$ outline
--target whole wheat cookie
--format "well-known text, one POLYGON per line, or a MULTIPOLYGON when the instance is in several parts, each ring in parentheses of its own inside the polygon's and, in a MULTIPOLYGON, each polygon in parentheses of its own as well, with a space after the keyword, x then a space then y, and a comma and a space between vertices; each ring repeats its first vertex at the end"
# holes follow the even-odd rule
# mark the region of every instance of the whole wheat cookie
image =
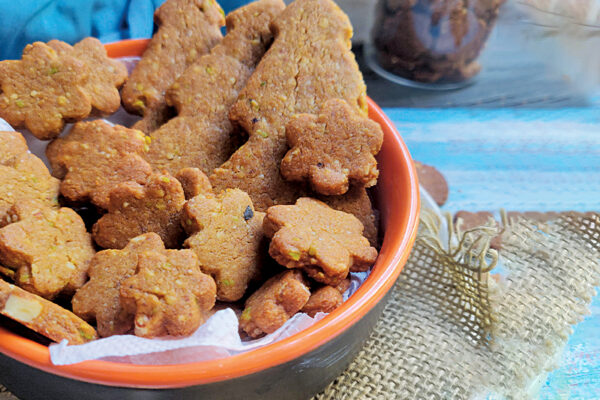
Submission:
POLYGON ((120 287, 121 301, 126 310, 135 315, 135 335, 152 338, 166 335, 177 336, 190 336, 206 320, 207 314, 215 305, 216 287, 212 278, 200 271, 197 258, 192 250, 167 250, 162 252, 146 252, 139 256, 136 274, 124 281, 120 287))
POLYGON ((200 194, 208 195, 212 194, 212 187, 208 178, 199 168, 183 168, 175 176, 177 180, 181 183, 187 201, 200 194))
POLYGON ((447 201, 449 190, 448 184, 446 180, 439 170, 432 166, 421 163, 422 162, 415 161, 415 165, 420 185, 424 187, 431 196, 440 207, 447 201))
POLYGON ((269 254, 280 264, 289 268, 301 268, 314 280, 330 285, 336 285, 346 278, 350 270, 357 271, 365 271, 374 263, 377 257, 377 250, 369 245, 369 241, 363 236, 363 225, 357 218, 350 214, 334 210, 318 200, 307 198, 299 198, 295 205, 281 206, 273 206, 268 209, 264 221, 265 236, 272 238, 269 250, 269 254))
POLYGON ((84 61, 68 54, 58 54, 52 47, 40 42, 36 42, 25 47, 21 60, 0 61, 0 117, 4 119, 14 127, 24 126, 39 139, 50 139, 58 135, 62 130, 66 121, 80 120, 86 118, 92 110, 91 100, 85 88, 91 71, 84 61))
POLYGON ((233 106, 229 116, 235 124, 240 125, 249 135, 248 141, 234 153, 228 161, 214 171, 210 178, 216 192, 228 188, 238 188, 248 193, 257 209, 263 211, 272 205, 293 203, 303 192, 297 185, 284 180, 279 172, 280 163, 288 148, 285 133, 285 128, 292 116, 301 113, 318 113, 323 103, 332 98, 344 99, 357 112, 366 115, 366 88, 351 50, 352 29, 348 18, 332 0, 295 0, 272 23, 274 42, 260 62, 233 106))
POLYGON ((75 202, 89 201, 101 208, 108 209, 110 190, 120 183, 131 181, 143 183, 152 172, 151 166, 142 158, 148 145, 142 132, 117 125, 113 126, 101 120, 77 123, 65 137, 56 139, 48 146, 46 153, 52 167, 54 176, 63 179, 61 183, 61 193, 68 199, 75 202))
POLYGON ((295 314, 305 306, 310 297, 310 291, 306 280, 300 271, 294 270, 283 272, 269 279, 253 294, 246 300, 244 310, 239 318, 240 328, 253 338, 266 334, 273 333, 295 314))
POLYGON ((182 222, 191 235, 183 244, 194 251, 198 257, 202 271, 212 276, 215 280, 217 287, 217 298, 222 301, 237 301, 243 297, 251 280, 257 276, 261 263, 261 243, 263 239, 263 223, 264 213, 256 212, 248 195, 240 190, 232 189, 215 196, 199 195, 188 201, 184 207, 182 222))
POLYGON ((172 175, 152 173, 144 183, 130 182, 119 184, 110 191, 109 198, 108 213, 101 217, 93 227, 93 237, 97 244, 104 248, 113 248, 120 249, 126 246, 130 239, 147 232, 155 232, 160 236, 167 248, 174 248, 178 246, 183 238, 183 231, 180 221, 180 217, 185 201, 184 191, 180 183, 172 175))
POLYGON ((125 65, 119 61, 109 58, 105 49, 101 42, 97 39, 92 37, 88 37, 77 43, 72 47, 67 43, 56 40, 48 41, 48 46, 52 47, 60 55, 70 55, 84 62, 89 68, 90 72, 85 87, 86 92, 89 96, 93 108, 103 114, 111 114, 117 111, 120 107, 121 101, 119 89, 125 81, 128 75, 125 65))
POLYGON ((237 145, 232 134, 234 129, 229 119, 229 110, 272 39, 268 23, 286 7, 282 0, 259 0, 234 11, 227 16, 227 34, 222 41, 212 49, 210 54, 199 57, 177 80, 167 92, 166 101, 177 109, 178 115, 151 134, 152 141, 147 158, 156 170, 165 170, 174 174, 181 168, 196 167, 208 174, 228 159, 235 150, 237 145))
POLYGON ((88 270, 89 280, 83 287, 78 290, 72 300, 73 312, 87 321, 96 323, 98 334, 102 337, 107 337, 113 335, 126 334, 134 328, 134 315, 123 308, 120 299, 120 289, 123 282, 135 274, 138 263, 138 256, 146 251, 160 252, 164 250, 164 244, 158 235, 154 233, 148 233, 131 239, 125 248, 121 250, 104 250, 97 253, 92 259, 88 270))
POLYGON ((309 299, 302 309, 301 311, 314 318, 318 312, 329 313, 338 308, 343 302, 343 294, 335 287, 326 285, 319 288, 312 293, 309 299))
POLYGON ((58 207, 58 197, 59 181, 51 176, 43 162, 28 151, 26 141, 19 132, 0 132, 0 228, 11 222, 9 211, 13 206, 26 200, 38 203, 40 207, 58 207))
POLYGON ((155 12, 154 19, 159 28, 151 40, 141 59, 125 84, 122 91, 123 104, 128 111, 145 116, 143 121, 135 126, 147 133, 164 123, 167 115, 165 97, 165 92, 175 81, 180 74, 200 56, 209 52, 211 48, 222 39, 220 28, 224 23, 224 13, 215 0, 168 0, 155 12))
POLYGON ((376 184, 379 173, 375 156, 381 148, 383 140, 383 133, 379 124, 359 114, 342 99, 332 99, 324 103, 318 116, 311 114, 300 114, 293 116, 286 128, 286 136, 290 149, 281 162, 281 173, 285 179, 292 181, 309 181, 316 192, 327 195, 340 195, 347 192, 350 184, 368 187, 376 184))
POLYGON ((0 279, 0 314, 10 318, 20 323, 38 333, 56 342, 67 340, 70 345, 82 344, 97 339, 97 334, 94 328, 71 312, 54 303, 6 282, 0 279))
POLYGON ((51 299, 62 293, 71 295, 86 282, 89 263, 95 253, 90 237, 80 216, 69 208, 54 209, 50 208, 40 208, 38 203, 23 201, 12 208, 11 212, 13 221, 17 221, 0 229, 0 264, 16 271, 14 279, 17 285, 35 294, 51 299))

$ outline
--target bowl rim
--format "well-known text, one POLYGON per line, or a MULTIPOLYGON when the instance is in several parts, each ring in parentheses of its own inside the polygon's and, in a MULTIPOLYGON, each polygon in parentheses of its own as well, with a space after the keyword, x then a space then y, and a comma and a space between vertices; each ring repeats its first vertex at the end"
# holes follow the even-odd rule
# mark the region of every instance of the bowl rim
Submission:
MULTIPOLYGON (((379 257, 369 277, 353 295, 337 309, 312 326, 287 338, 254 350, 220 359, 182 364, 158 365, 137 365, 97 360, 86 361, 72 365, 57 366, 51 363, 48 347, 0 327, 0 352, 25 364, 52 374, 86 382, 119 387, 164 389, 206 384, 248 375, 271 368, 307 354, 348 329, 371 310, 391 289, 406 262, 416 237, 420 207, 419 189, 416 170, 408 149, 394 125, 378 106, 368 97, 369 117, 380 123, 384 132, 384 142, 397 148, 398 164, 405 168, 404 172, 408 177, 408 190, 402 194, 404 202, 399 224, 400 234, 393 237, 386 234, 379 257)), ((109 57, 139 56, 148 45, 149 39, 135 39, 105 44, 109 57)))

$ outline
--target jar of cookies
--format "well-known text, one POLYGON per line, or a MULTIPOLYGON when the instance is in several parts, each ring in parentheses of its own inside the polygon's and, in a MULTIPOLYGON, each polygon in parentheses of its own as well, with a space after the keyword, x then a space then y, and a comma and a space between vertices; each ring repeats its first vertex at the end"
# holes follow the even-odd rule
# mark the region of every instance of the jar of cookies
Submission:
POLYGON ((375 13, 371 42, 367 48, 367 60, 374 71, 393 81, 411 86, 441 88, 455 88, 464 85, 479 72, 480 68, 477 59, 496 21, 499 9, 504 0, 378 0, 375 13))

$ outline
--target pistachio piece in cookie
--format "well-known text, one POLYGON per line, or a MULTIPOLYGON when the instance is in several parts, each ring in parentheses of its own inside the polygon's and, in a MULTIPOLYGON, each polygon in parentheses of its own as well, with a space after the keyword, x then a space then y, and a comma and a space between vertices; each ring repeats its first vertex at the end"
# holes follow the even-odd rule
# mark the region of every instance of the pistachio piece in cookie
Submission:
POLYGON ((294 270, 280 273, 269 279, 253 294, 246 300, 244 310, 239 318, 240 328, 251 337, 258 337, 264 334, 273 333, 295 314, 303 308, 309 299, 310 291, 306 280, 300 271, 294 270))
POLYGON ((78 290, 72 300, 73 312, 87 321, 96 323, 98 332, 101 337, 107 337, 113 335, 124 334, 132 330, 134 325, 133 314, 124 309, 120 300, 120 290, 122 282, 135 274, 138 262, 138 256, 145 252, 152 251, 159 252, 164 250, 164 244, 158 235, 154 233, 149 233, 132 238, 123 250, 104 250, 97 253, 91 261, 88 273, 90 279, 83 287, 78 290))
POLYGON ((91 239, 80 216, 74 211, 68 208, 53 209, 49 208, 40 208, 37 203, 25 201, 14 206, 10 213, 14 222, 0 229, 0 264, 16 271, 14 279, 17 285, 31 292, 51 300, 61 293, 72 294, 86 282, 89 264, 95 252, 93 248, 91 239))
POLYGON ((216 196, 210 195, 199 195, 188 201, 184 207, 182 222, 187 232, 192 235, 183 243, 195 252, 198 257, 202 271, 212 276, 217 284, 217 298, 222 301, 237 301, 243 297, 250 281, 257 276, 261 263, 261 243, 263 239, 263 223, 264 213, 255 211, 250 197, 244 192, 238 189, 229 189, 216 196))
POLYGON ((128 182, 117 185, 109 193, 108 213, 101 217, 93 227, 93 235, 96 242, 100 247, 121 249, 127 245, 130 239, 147 232, 155 232, 160 236, 167 248, 174 248, 178 246, 183 238, 183 229, 180 222, 181 212, 185 203, 184 191, 180 183, 172 175, 153 173, 141 184, 134 182, 128 182))
POLYGON ((98 338, 94 328, 71 312, 47 300, 4 281, 0 279, 0 314, 10 318, 20 323, 38 333, 56 342, 67 340, 71 345, 82 344, 98 338))
POLYGON ((268 253, 280 264, 289 268, 301 268, 313 279, 319 282, 335 286, 347 277, 349 271, 363 271, 368 269, 375 261, 377 257, 377 250, 370 246, 369 242, 363 235, 363 225, 357 218, 350 214, 335 210, 320 201, 310 198, 299 198, 295 205, 285 205, 273 206, 268 209, 263 223, 265 235, 272 239, 268 253))
POLYGON ((284 178, 293 181, 309 181, 316 192, 327 195, 340 195, 347 192, 351 183, 367 187, 375 185, 378 177, 377 163, 374 157, 382 147, 383 133, 379 124, 358 113, 342 99, 331 99, 324 104, 318 116, 311 114, 298 114, 291 119, 286 128, 286 137, 291 148, 281 162, 281 172, 284 178))
POLYGON ((61 179, 61 194, 71 201, 79 202, 90 201, 97 206, 104 209, 108 208, 110 190, 120 183, 131 181, 143 183, 152 172, 151 166, 142 158, 148 145, 144 134, 140 131, 126 128, 119 125, 112 126, 101 120, 77 123, 66 136, 56 139, 48 146, 46 153, 51 164, 54 176, 61 179))
POLYGON ((120 289, 121 300, 126 310, 134 314, 135 334, 142 337, 177 336, 189 336, 205 321, 207 314, 215 304, 216 287, 212 278, 200 271, 197 258, 192 250, 167 250, 160 252, 146 252, 139 256, 136 274, 124 281, 120 289))

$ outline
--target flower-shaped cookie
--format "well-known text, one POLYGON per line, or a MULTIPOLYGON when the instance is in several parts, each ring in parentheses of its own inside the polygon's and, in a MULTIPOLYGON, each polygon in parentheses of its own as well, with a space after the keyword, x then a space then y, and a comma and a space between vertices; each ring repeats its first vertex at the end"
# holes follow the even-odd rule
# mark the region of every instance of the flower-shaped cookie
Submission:
POLYGON ((160 252, 164 250, 164 245, 158 235, 154 233, 149 233, 131 239, 126 247, 121 250, 106 250, 98 252, 91 261, 88 272, 90 279, 83 287, 78 290, 72 300, 73 312, 87 321, 96 321, 98 333, 101 337, 107 337, 112 335, 125 334, 134 328, 134 318, 133 314, 124 309, 120 300, 120 290, 122 282, 135 274, 138 263, 138 255, 149 251, 160 252))
POLYGON ((350 270, 356 271, 368 269, 375 261, 377 257, 377 250, 369 245, 369 241, 363 236, 363 225, 357 218, 350 214, 335 210, 320 201, 309 198, 299 198, 295 205, 284 205, 269 207, 264 222, 265 235, 272 239, 268 253, 280 264, 289 268, 301 268, 312 278, 320 282, 334 286, 338 285, 348 274, 350 270))
POLYGON ((347 192, 351 183, 367 187, 375 185, 378 177, 377 163, 374 157, 382 147, 383 133, 380 126, 375 122, 359 114, 341 99, 332 99, 325 103, 319 115, 305 114, 294 115, 286 127, 286 137, 291 148, 281 162, 281 173, 287 180, 296 181, 308 180, 316 192, 327 195, 340 195, 347 192))
POLYGON ((68 208, 55 209, 49 208, 40 208, 36 202, 25 201, 15 205, 11 211, 13 221, 17 221, 0 229, 0 263, 11 269, 16 270, 15 279, 16 284, 35 294, 51 299, 61 293, 72 294, 86 282, 89 263, 95 253, 91 239, 80 216, 74 211, 68 208))
POLYGON ((87 122, 80 122, 75 125, 68 135, 54 140, 48 147, 46 153, 53 169, 53 175, 64 180, 61 184, 61 194, 70 200, 78 202, 89 201, 101 208, 108 209, 110 190, 120 183, 131 181, 143 183, 152 171, 150 165, 142 158, 148 145, 145 140, 145 135, 140 131, 126 128, 118 125, 112 126, 101 120, 87 122))
POLYGON ((136 274, 123 282, 120 290, 122 303, 126 310, 135 314, 135 335, 146 337, 155 337, 168 335, 177 336, 189 336, 205 321, 207 314, 215 304, 216 287, 213 279, 200 271, 197 258, 192 250, 167 250, 160 252, 147 252, 140 255, 136 274))
POLYGON ((149 232, 155 232, 160 236, 167 248, 174 248, 179 245, 183 237, 183 231, 180 221, 181 212, 185 202, 184 192, 180 183, 171 175, 152 173, 142 185, 136 182, 128 182, 120 184, 113 188, 109 194, 108 213, 98 220, 93 228, 93 235, 96 242, 100 247, 122 249, 128 244, 129 240, 141 234, 149 232))
POLYGON ((187 231, 192 234, 185 242, 185 246, 193 250, 198 257, 202 271, 212 276, 216 281, 218 299, 224 301, 236 301, 243 297, 251 280, 257 277, 261 263, 261 243, 263 239, 263 223, 264 213, 256 212, 249 196, 244 192, 238 189, 229 189, 217 196, 209 195, 199 195, 188 201, 185 206, 182 221, 187 231))

